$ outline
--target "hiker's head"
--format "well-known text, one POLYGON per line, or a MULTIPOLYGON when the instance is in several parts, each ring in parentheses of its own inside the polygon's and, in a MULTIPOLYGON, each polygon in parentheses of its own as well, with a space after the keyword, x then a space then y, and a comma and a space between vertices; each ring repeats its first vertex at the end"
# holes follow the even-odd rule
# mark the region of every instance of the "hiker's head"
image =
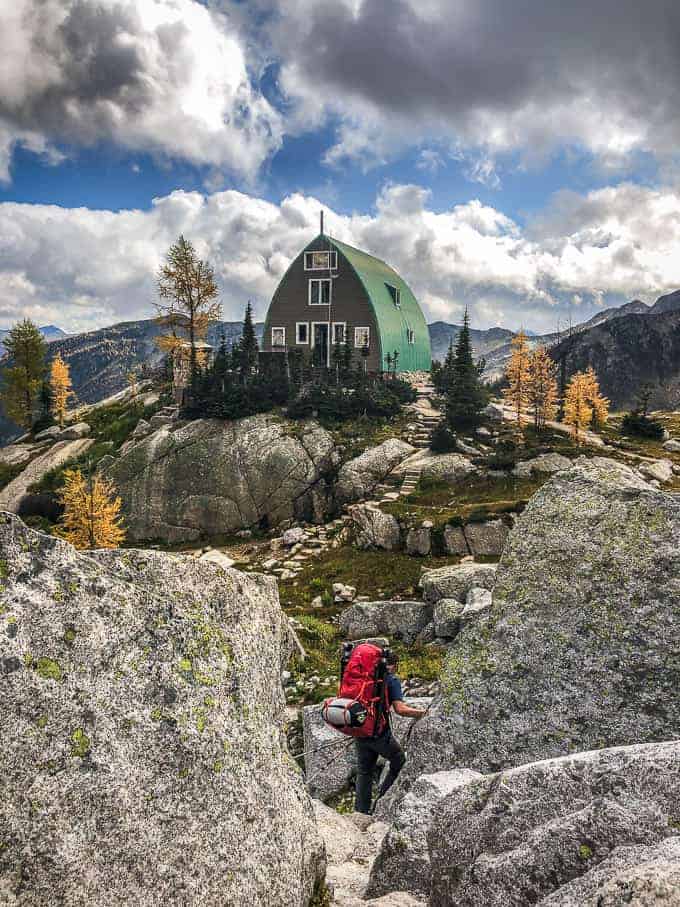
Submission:
POLYGON ((386 661, 387 667, 390 673, 395 673, 398 667, 398 656, 393 651, 389 651, 386 657, 386 661))

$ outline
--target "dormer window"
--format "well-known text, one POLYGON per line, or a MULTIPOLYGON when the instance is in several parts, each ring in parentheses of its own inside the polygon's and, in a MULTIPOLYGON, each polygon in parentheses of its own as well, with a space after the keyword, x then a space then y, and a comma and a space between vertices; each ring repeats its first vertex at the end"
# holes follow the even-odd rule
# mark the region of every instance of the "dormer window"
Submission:
POLYGON ((337 270, 337 252, 333 251, 314 251, 305 253, 304 266, 306 270, 337 270))
POLYGON ((385 284, 389 292, 395 307, 400 308, 401 303, 400 300, 400 289, 396 287, 389 284, 385 284))

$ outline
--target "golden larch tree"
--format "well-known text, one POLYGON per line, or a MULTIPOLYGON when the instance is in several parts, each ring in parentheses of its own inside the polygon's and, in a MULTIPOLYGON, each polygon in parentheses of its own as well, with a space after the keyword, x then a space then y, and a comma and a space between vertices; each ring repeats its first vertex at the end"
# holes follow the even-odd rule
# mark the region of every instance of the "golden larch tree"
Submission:
POLYGON ((517 422, 521 423, 521 414, 528 404, 529 400, 529 360, 530 352, 525 333, 521 329, 511 342, 512 350, 511 358, 506 370, 506 377, 508 381, 508 387, 504 389, 503 394, 507 403, 511 406, 515 413, 517 422))
POLYGON ((157 282, 159 301, 155 305, 158 313, 157 322, 165 332, 156 340, 160 349, 171 354, 181 345, 183 340, 188 340, 190 348, 190 372, 194 373, 197 363, 196 343, 205 339, 210 324, 221 317, 221 305, 217 302, 218 290, 211 265, 200 259, 192 243, 181 236, 167 251, 165 263, 161 266, 157 282))
POLYGON ((64 483, 59 494, 59 499, 64 508, 58 534, 79 549, 106 548, 118 548, 125 538, 125 530, 122 524, 121 509, 121 499, 117 496, 112 482, 98 475, 84 476, 79 468, 64 471, 64 483))
POLYGON ((572 376, 566 388, 564 407, 564 422, 572 426, 577 443, 581 443, 581 433, 591 424, 593 413, 592 407, 589 401, 590 397, 590 389, 589 380, 585 373, 579 372, 572 376))
POLYGON ((49 381, 52 413, 62 428, 69 401, 76 399, 72 386, 69 367, 62 359, 58 353, 51 363, 49 381))
POLYGON ((603 396, 600 391, 598 378, 592 366, 584 373, 587 386, 588 401, 592 409, 592 427, 597 430, 603 428, 608 419, 610 403, 609 399, 603 396))
POLYGON ((545 427, 546 422, 555 418, 557 411, 557 403, 558 393, 556 375, 556 366, 544 347, 540 347, 529 353, 528 368, 528 404, 534 418, 534 425, 537 431, 542 431, 545 427))

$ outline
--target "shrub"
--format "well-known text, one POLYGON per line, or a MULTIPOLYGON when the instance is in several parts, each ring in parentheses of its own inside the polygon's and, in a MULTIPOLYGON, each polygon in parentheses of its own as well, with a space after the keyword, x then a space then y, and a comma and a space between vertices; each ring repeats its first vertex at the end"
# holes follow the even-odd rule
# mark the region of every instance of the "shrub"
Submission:
POLYGON ((519 446, 516 439, 513 435, 506 434, 501 436, 496 445, 493 453, 490 457, 487 462, 488 467, 493 470, 510 470, 515 466, 519 457, 519 446))
POLYGON ((623 418, 621 425, 621 433, 656 440, 662 440, 664 433, 664 426, 660 421, 652 418, 641 413, 633 411, 626 414, 623 418))
POLYGON ((435 427, 430 442, 430 447, 433 452, 442 453, 453 451, 456 449, 456 437, 444 420, 435 427))

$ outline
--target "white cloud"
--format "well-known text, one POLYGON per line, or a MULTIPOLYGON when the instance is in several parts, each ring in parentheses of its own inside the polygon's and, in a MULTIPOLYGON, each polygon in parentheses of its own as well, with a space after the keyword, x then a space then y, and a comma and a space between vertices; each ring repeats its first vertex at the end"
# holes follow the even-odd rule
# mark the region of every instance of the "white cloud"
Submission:
POLYGON ((676 38, 680 22, 680 5, 661 0, 649 0, 641 16, 639 4, 617 0, 551 0, 519 5, 503 0, 477 0, 473 3, 448 0, 266 0, 252 0, 258 16, 264 11, 271 51, 281 62, 281 88, 296 105, 296 122, 319 124, 326 115, 340 120, 336 143, 326 156, 332 163, 347 158, 369 165, 393 157, 406 147, 439 140, 477 153, 479 162, 468 170, 472 180, 494 181, 496 157, 518 152, 525 164, 543 162, 555 149, 566 145, 593 153, 603 168, 625 167, 635 153, 646 150, 664 160, 676 157, 680 134, 677 116, 680 65, 676 38))
POLYGON ((281 118, 252 83, 245 44, 231 18, 194 0, 15 0, 2 4, 0 37, 0 180, 9 180, 9 162, 13 145, 24 144, 43 152, 62 143, 75 147, 107 140, 127 149, 140 150, 228 170, 252 180, 264 160, 279 146, 282 133, 281 118))
POLYGON ((651 303, 657 295, 680 287, 680 190, 654 190, 625 183, 583 195, 559 193, 543 216, 524 229, 497 209, 474 201, 438 213, 431 209, 428 190, 412 185, 388 185, 378 197, 374 214, 339 215, 312 197, 293 194, 277 205, 235 190, 207 194, 178 191, 155 201, 151 210, 113 212, 8 203, 0 205, 0 328, 26 314, 41 323, 54 322, 68 331, 84 330, 122 320, 152 316, 155 293, 154 276, 166 250, 181 232, 194 241, 201 255, 213 263, 220 283, 225 318, 239 320, 246 301, 252 298, 258 318, 263 316, 272 293, 292 259, 317 232, 319 209, 325 207, 327 232, 387 259, 411 283, 430 320, 458 320, 468 305, 475 327, 523 325, 537 331, 550 330, 573 309, 578 320, 587 318, 600 307, 639 297, 651 303))

